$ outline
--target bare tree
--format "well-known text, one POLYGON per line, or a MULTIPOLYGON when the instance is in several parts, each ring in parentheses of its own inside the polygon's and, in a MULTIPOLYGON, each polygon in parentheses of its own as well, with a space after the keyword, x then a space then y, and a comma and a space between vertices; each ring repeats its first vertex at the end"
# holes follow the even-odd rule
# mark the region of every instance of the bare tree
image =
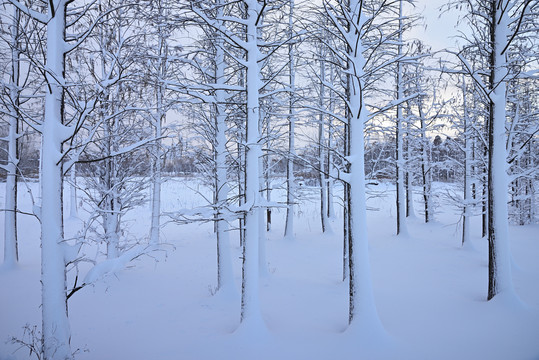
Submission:
POLYGON ((20 11, 16 7, 12 6, 11 23, 8 27, 9 33, 7 40, 7 45, 10 50, 11 56, 11 70, 8 83, 4 85, 2 91, 7 93, 2 103, 6 109, 6 114, 8 125, 8 134, 5 138, 1 139, 7 142, 7 161, 5 165, 1 165, 0 168, 6 171, 6 178, 4 234, 4 266, 11 267, 15 265, 18 261, 17 220, 17 187, 19 155, 19 139, 21 135, 20 130, 21 121, 19 112, 20 98, 20 63, 21 59, 20 48, 20 11))
POLYGON ((223 35, 223 41, 236 50, 227 52, 228 56, 245 70, 244 85, 246 96, 245 142, 241 145, 245 147, 245 179, 243 212, 245 212, 245 232, 243 246, 241 328, 246 329, 259 329, 263 324, 260 307, 259 292, 260 235, 265 232, 264 227, 260 213, 264 207, 262 201, 260 188, 261 170, 260 161, 263 143, 261 133, 261 92, 272 78, 262 82, 260 66, 274 52, 270 50, 283 44, 269 44, 261 40, 261 35, 263 31, 262 22, 267 13, 276 6, 254 0, 248 0, 240 2, 224 2, 217 5, 234 11, 224 12, 222 18, 213 12, 213 6, 200 2, 191 4, 193 11, 207 24, 223 35))
POLYGON ((346 125, 345 138, 350 139, 346 142, 348 148, 343 158, 345 172, 338 176, 348 185, 345 189, 348 206, 348 226, 344 241, 348 240, 349 266, 349 320, 351 327, 367 330, 381 329, 372 291, 369 260, 366 215, 366 187, 364 163, 364 134, 365 124, 370 117, 366 103, 367 91, 379 76, 378 70, 393 63, 394 59, 388 52, 376 52, 380 47, 380 34, 384 34, 384 26, 376 22, 378 16, 388 10, 385 4, 368 3, 360 1, 340 1, 334 2, 324 1, 324 9, 332 27, 331 31, 337 35, 345 46, 329 48, 339 60, 347 77, 345 84, 345 95, 341 92, 340 98, 345 101, 348 116, 339 117, 346 125))
POLYGON ((487 137, 488 141, 488 212, 489 272, 488 301, 500 293, 512 293, 511 259, 509 247, 507 193, 508 189, 506 136, 507 98, 507 85, 510 80, 536 73, 537 69, 527 69, 529 61, 537 55, 531 49, 521 47, 525 38, 529 38, 536 28, 536 23, 539 12, 539 2, 528 0, 521 1, 505 0, 500 1, 488 0, 455 2, 466 6, 473 35, 466 39, 468 44, 457 55, 468 73, 480 89, 488 105, 487 137), (486 59, 487 67, 476 69, 466 56, 469 48, 474 48, 486 59))
MULTIPOLYGON (((295 150, 296 116, 296 82, 295 78, 296 74, 295 65, 296 67, 295 45, 292 40, 288 45, 288 64, 289 80, 288 84, 289 88, 288 121, 288 146, 287 169, 287 205, 285 231, 284 237, 288 239, 293 239, 294 235, 294 204, 296 201, 296 195, 294 169, 294 160, 296 156, 295 150)), ((289 0, 289 13, 288 36, 291 39, 295 38, 293 25, 294 19, 294 0, 289 0)))

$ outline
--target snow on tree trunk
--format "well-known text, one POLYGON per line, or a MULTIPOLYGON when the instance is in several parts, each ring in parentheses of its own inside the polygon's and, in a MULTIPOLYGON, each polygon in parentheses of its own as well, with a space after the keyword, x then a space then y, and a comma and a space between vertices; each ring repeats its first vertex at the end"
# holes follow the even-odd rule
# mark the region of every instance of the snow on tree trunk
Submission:
POLYGON ((318 148, 319 166, 319 174, 320 196, 320 211, 322 231, 324 232, 331 232, 329 227, 328 210, 327 182, 327 178, 325 174, 325 153, 323 148, 325 140, 324 137, 324 117, 322 113, 318 116, 320 117, 319 130, 319 144, 318 148))
MULTIPOLYGON (((294 171, 295 145, 295 90, 295 59, 294 46, 293 42, 290 42, 288 47, 289 63, 289 100, 288 131, 288 148, 287 171, 287 206, 285 230, 284 238, 293 239, 294 235, 294 205, 296 193, 294 171)), ((293 18, 294 0, 290 0, 289 7, 290 7, 288 36, 291 39, 293 35, 293 18)))
MULTIPOLYGON (((150 244, 154 245, 160 243, 160 233, 161 199, 162 168, 163 154, 161 143, 162 127, 166 119, 166 111, 164 107, 164 98, 166 90, 165 86, 163 82, 166 78, 167 55, 168 47, 166 39, 166 34, 163 34, 163 27, 159 25, 158 42, 158 56, 159 60, 158 73, 160 78, 156 86, 156 115, 154 121, 154 133, 155 139, 154 150, 152 182, 151 213, 150 240, 150 244)), ((159 20, 164 21, 162 14, 163 6, 159 5, 159 20)))
POLYGON ((245 192, 245 203, 248 208, 245 218, 245 231, 242 273, 241 328, 246 329, 260 328, 263 324, 261 313, 259 295, 259 233, 260 221, 259 212, 261 211, 260 206, 259 177, 260 177, 259 160, 261 153, 261 148, 259 126, 259 90, 261 86, 260 72, 258 62, 260 55, 258 44, 258 27, 257 21, 261 8, 256 0, 247 0, 246 37, 245 49, 247 53, 246 66, 247 110, 246 137, 245 192))
POLYGON ((350 63, 348 69, 353 69, 350 78, 350 96, 349 107, 350 115, 348 127, 350 141, 349 146, 350 153, 349 160, 349 220, 349 262, 350 266, 349 275, 349 322, 351 327, 359 329, 361 334, 365 334, 371 331, 377 332, 382 326, 378 317, 373 291, 370 272, 367 226, 366 187, 364 163, 364 127, 368 117, 363 97, 363 69, 365 64, 361 36, 355 29, 360 29, 365 20, 359 2, 355 0, 350 2, 351 13, 349 19, 354 25, 347 31, 349 50, 347 55, 350 63))
MULTIPOLYGON (((328 183, 329 162, 325 149, 326 145, 325 132, 325 117, 322 111, 319 115, 318 144, 319 181, 320 187, 320 210, 322 231, 325 232, 331 233, 332 231, 329 221, 329 198, 328 193, 329 188, 328 183)), ((319 105, 321 109, 325 104, 326 99, 325 94, 325 87, 324 82, 326 77, 325 72, 326 62, 325 64, 323 46, 321 43, 319 48, 320 66, 320 77, 321 81, 320 84, 319 105)))
MULTIPOLYGON (((227 154, 226 143, 226 131, 227 133, 226 116, 227 118, 225 107, 227 95, 220 85, 224 85, 226 81, 225 74, 225 62, 222 38, 217 34, 216 44, 215 65, 215 79, 217 86, 215 93, 215 127, 216 131, 215 146, 216 194, 216 202, 219 208, 223 206, 228 199, 229 189, 227 175, 227 169, 226 158, 227 154)), ((217 290, 226 293, 230 293, 234 288, 234 281, 231 256, 230 251, 229 228, 227 220, 219 219, 216 224, 217 246, 218 279, 217 290)), ((218 212, 217 217, 221 216, 218 212)))
POLYGON ((488 159, 488 230, 489 252, 489 274, 488 301, 501 292, 513 292, 511 269, 511 258, 509 244, 507 198, 508 186, 506 152, 506 132, 505 128, 506 116, 506 84, 505 80, 507 69, 506 57, 502 52, 508 39, 508 16, 505 10, 508 0, 504 0, 499 6, 495 2, 491 2, 491 39, 492 43, 490 85, 491 90, 490 97, 490 112, 488 128, 488 140, 489 144, 488 159))
POLYGON ((104 179, 103 188, 104 198, 101 207, 104 235, 107 248, 107 258, 111 259, 119 257, 119 212, 117 180, 116 178, 117 170, 116 157, 111 156, 117 148, 114 138, 116 134, 116 122, 113 117, 112 119, 105 119, 105 126, 104 130, 105 136, 105 153, 107 157, 105 160, 104 179))
MULTIPOLYGON (((488 212, 488 203, 489 199, 488 194, 488 164, 483 165, 481 181, 482 179, 482 237, 485 238, 488 236, 488 223, 489 219, 488 212)), ((487 146, 483 146, 483 150, 484 158, 488 159, 488 150, 487 146)), ((488 138, 487 130, 484 137, 488 138)), ((484 127, 488 129, 488 124, 484 127)))
MULTIPOLYGON (((259 222, 258 234, 259 248, 258 260, 259 264, 259 273, 260 277, 264 277, 268 275, 266 257, 266 241, 267 223, 266 225, 267 207, 261 207, 258 212, 259 222)), ((262 148, 261 146, 260 156, 258 159, 259 163, 258 164, 261 175, 259 178, 259 198, 262 202, 266 183, 265 179, 266 169, 263 163, 265 163, 262 148)), ((263 107, 259 107, 259 134, 263 135, 263 119, 265 118, 266 114, 263 107)), ((260 141, 262 143, 269 141, 269 137, 263 140, 262 137, 260 141)), ((269 128, 269 122, 266 127, 269 128)))
MULTIPOLYGON (((234 281, 231 256, 230 251, 229 228, 227 221, 221 219, 216 222, 217 250, 217 255, 218 275, 217 290, 226 293, 231 293, 234 289, 234 281)), ((226 140, 225 133, 226 129, 224 107, 218 100, 217 107, 216 125, 217 131, 216 161, 217 177, 217 187, 216 202, 221 206, 227 200, 229 191, 226 173, 226 140)), ((219 95, 216 95, 217 99, 219 99, 219 95)), ((221 216, 218 212, 217 217, 221 216)))
POLYGON ((73 164, 70 170, 70 218, 78 218, 77 203, 76 180, 76 164, 73 164))
POLYGON ((465 154, 464 165, 464 181, 463 188, 464 186, 463 196, 464 200, 463 203, 463 219, 462 242, 462 246, 469 245, 470 240, 471 200, 471 157, 471 147, 469 123, 467 102, 466 101, 466 84, 463 78, 462 86, 463 100, 463 113, 464 127, 463 131, 464 137, 464 150, 465 154))
POLYGON ((17 222, 17 168, 19 160, 18 155, 18 139, 20 135, 18 134, 19 118, 18 112, 19 98, 19 88, 20 53, 18 49, 19 26, 20 14, 19 10, 13 6, 13 23, 11 27, 11 52, 12 58, 11 63, 12 67, 9 87, 9 110, 8 125, 9 127, 7 141, 7 163, 3 168, 7 171, 6 178, 6 184, 4 217, 4 266, 11 267, 15 265, 18 261, 17 222))
POLYGON ((265 224, 265 217, 266 209, 260 207, 259 214, 259 232, 258 236, 259 242, 259 257, 258 255, 259 263, 259 273, 260 277, 266 277, 269 273, 267 268, 266 251, 266 232, 267 232, 265 224))
MULTIPOLYGON (((326 160, 328 176, 327 179, 327 218, 335 218, 334 209, 333 197, 334 187, 334 169, 332 165, 333 163, 333 146, 334 146, 332 141, 334 129, 331 117, 328 120, 328 135, 327 144, 328 142, 326 160)), ((334 92, 330 92, 329 97, 329 109, 330 113, 333 113, 335 109, 335 96, 334 92)), ((329 68, 329 75, 332 80, 334 77, 335 65, 330 61, 329 68)))
MULTIPOLYGON (((348 181, 343 181, 343 281, 345 281, 349 276, 351 266, 350 259, 350 250, 349 246, 351 237, 350 230, 350 185, 348 181)), ((346 122, 344 125, 344 134, 343 153, 346 157, 350 157, 350 136, 349 125, 351 122, 352 113, 350 107, 346 107, 345 110, 346 122)), ((352 82, 351 79, 352 74, 346 73, 345 93, 345 97, 348 102, 350 102, 352 82)), ((351 60, 349 58, 347 65, 348 69, 352 68, 351 60)), ((350 15, 351 18, 353 15, 353 11, 350 15)), ((351 171, 348 167, 346 171, 351 171)))
MULTIPOLYGON (((396 124, 396 202, 397 224, 397 235, 407 235, 408 231, 406 221, 406 197, 404 182, 404 169, 405 163, 404 159, 403 138, 404 134, 402 125, 403 125, 402 105, 397 105, 396 124)), ((396 93, 397 101, 404 98, 404 88, 402 79, 403 75, 402 62, 397 60, 396 89, 396 93)), ((397 56, 402 57, 402 0, 401 0, 399 8, 399 33, 398 40, 399 42, 397 56)))
POLYGON ((412 136, 410 126, 410 120, 407 123, 407 151, 406 178, 406 217, 416 218, 415 217, 414 203, 413 196, 413 187, 414 173, 412 170, 412 139, 411 141, 412 136))
POLYGON ((46 54, 47 72, 46 76, 49 88, 45 96, 45 110, 42 135, 42 146, 41 161, 42 169, 41 186, 42 190, 41 217, 42 266, 41 264, 43 360, 72 359, 72 355, 70 347, 70 329, 67 312, 66 287, 66 271, 63 247, 63 229, 62 164, 61 160, 62 144, 66 139, 62 135, 64 131, 63 121, 64 99, 64 94, 61 82, 64 77, 65 65, 64 41, 66 0, 50 1, 47 28, 47 45, 46 54))
MULTIPOLYGON (((270 124, 271 119, 268 117, 266 128, 266 142, 266 147, 265 151, 267 155, 263 157, 263 165, 262 167, 264 175, 264 180, 262 190, 263 194, 265 188, 266 200, 269 204, 271 201, 271 196, 272 188, 271 181, 270 152, 271 154, 270 147, 271 125, 270 124)), ((266 220, 265 218, 266 226, 266 232, 271 231, 272 215, 272 208, 268 206, 266 209, 266 220)), ((265 245, 263 250, 264 252, 263 258, 266 259, 265 252, 265 245)))
MULTIPOLYGON (((351 78, 353 82, 350 104, 352 116, 349 126, 350 136, 350 223, 349 228, 350 234, 349 251, 350 271, 349 275, 350 281, 350 305, 349 320, 351 324, 356 320, 366 327, 380 325, 375 304, 371 281, 368 248, 366 199, 366 188, 364 166, 364 124, 367 119, 367 111, 363 104, 361 86, 359 78, 361 73, 351 78)), ((357 69, 361 69, 364 61, 361 54, 363 50, 358 46, 354 60, 357 69)))
POLYGON ((164 118, 164 113, 162 110, 161 92, 159 89, 158 96, 157 106, 160 106, 158 118, 155 123, 155 133, 156 139, 155 150, 156 152, 153 167, 153 180, 152 184, 151 211, 150 242, 152 244, 157 244, 161 241, 159 236, 160 228, 161 196, 162 168, 162 154, 160 137, 162 133, 162 127, 161 125, 164 118))
POLYGON ((422 178, 424 210, 424 215, 425 223, 428 223, 432 219, 431 212, 431 207, 430 203, 432 178, 430 165, 428 152, 429 146, 429 141, 426 134, 427 128, 423 110, 422 98, 420 95, 418 98, 418 109, 420 122, 421 138, 421 174, 422 178))
MULTIPOLYGON (((106 196, 105 205, 106 207, 103 212, 103 224, 105 236, 107 247, 107 258, 112 259, 116 258, 120 255, 119 252, 119 229, 118 212, 119 206, 115 195, 106 196)), ((108 184, 110 184, 109 191, 113 193, 116 191, 115 186, 109 176, 109 180, 108 184)))

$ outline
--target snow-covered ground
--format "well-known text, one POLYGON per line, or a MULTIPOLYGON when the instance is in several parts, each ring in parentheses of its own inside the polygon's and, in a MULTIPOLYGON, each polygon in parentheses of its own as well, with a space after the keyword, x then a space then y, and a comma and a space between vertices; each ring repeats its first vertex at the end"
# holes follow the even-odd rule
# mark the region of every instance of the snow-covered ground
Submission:
MULTIPOLYGON (((295 240, 283 240, 285 210, 273 210, 273 229, 268 233, 267 256, 269 275, 262 279, 260 293, 267 331, 250 334, 234 332, 238 325, 240 312, 241 255, 236 233, 232 233, 237 294, 211 296, 216 282, 216 245, 211 224, 165 225, 162 231, 163 250, 137 259, 125 269, 77 292, 68 302, 73 349, 80 349, 76 359, 120 360, 155 359, 445 359, 539 360, 539 226, 510 227, 514 287, 520 299, 498 297, 487 303, 488 248, 486 240, 480 238, 480 218, 473 218, 472 247, 461 248, 457 217, 450 206, 439 207, 435 222, 425 225, 420 217, 409 219, 409 237, 395 237, 394 186, 387 184, 372 187, 380 196, 370 198, 368 220, 373 284, 379 315, 387 333, 386 338, 358 339, 353 332, 346 332, 348 305, 347 284, 342 282, 342 222, 338 205, 331 235, 322 235, 319 221, 319 208, 314 191, 304 187, 302 191, 308 199, 297 206, 295 240)), ((39 225, 36 219, 21 215, 19 219, 20 264, 16 270, 0 269, 0 360, 33 358, 27 349, 20 349, 8 340, 13 336, 22 339, 25 324, 40 326, 40 262, 39 225)), ((176 179, 164 184, 163 205, 165 211, 196 206, 203 203, 194 190, 202 189, 196 180, 176 179)), ((145 207, 129 214, 131 233, 143 238, 149 232, 150 212, 145 207)), ((30 209, 28 194, 22 188, 19 194, 24 211, 30 209)), ((77 221, 66 220, 66 232, 74 231, 77 221)), ((0 203, 3 203, 4 185, 0 184, 0 203)), ((68 278, 72 285, 73 272, 68 278)), ((438 184, 438 192, 445 186, 438 184)))

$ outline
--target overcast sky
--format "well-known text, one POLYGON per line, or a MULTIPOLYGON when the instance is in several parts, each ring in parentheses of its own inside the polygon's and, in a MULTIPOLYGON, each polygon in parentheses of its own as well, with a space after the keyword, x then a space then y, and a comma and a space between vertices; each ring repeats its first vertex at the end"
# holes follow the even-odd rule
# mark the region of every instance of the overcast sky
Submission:
POLYGON ((454 11, 442 13, 439 11, 440 6, 447 4, 448 0, 415 0, 415 9, 412 9, 413 12, 422 14, 423 18, 423 22, 426 26, 418 26, 407 33, 407 37, 422 39, 427 44, 431 46, 433 51, 441 50, 449 47, 454 49, 456 40, 454 37, 458 34, 456 28, 458 17, 458 13, 454 11))

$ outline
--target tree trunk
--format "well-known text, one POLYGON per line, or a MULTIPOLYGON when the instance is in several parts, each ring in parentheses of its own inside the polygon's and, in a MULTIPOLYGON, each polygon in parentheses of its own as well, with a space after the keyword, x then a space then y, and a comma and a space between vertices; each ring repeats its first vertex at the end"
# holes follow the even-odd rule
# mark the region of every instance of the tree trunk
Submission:
MULTIPOLYGON (((407 141, 406 178, 406 182, 405 186, 406 190, 406 217, 410 217, 415 218, 414 202, 413 197, 413 185, 414 175, 411 170, 412 152, 411 132, 410 127, 410 123, 408 120, 407 124, 407 128, 406 137, 407 141)), ((408 112, 411 113, 411 110, 408 112)))
POLYGON ((421 132, 421 172, 423 192, 424 214, 425 223, 428 223, 431 219, 431 208, 430 204, 431 190, 432 178, 430 169, 430 165, 428 152, 429 146, 429 141, 426 134, 427 130, 425 119, 422 106, 422 98, 421 95, 418 99, 418 107, 420 124, 421 132))
MULTIPOLYGON (((403 139, 403 134, 404 136, 402 125, 403 121, 402 110, 402 105, 397 105, 396 124, 396 202, 397 224, 397 235, 407 235, 408 233, 405 216, 406 216, 406 205, 404 179, 404 168, 405 164, 404 160, 403 139)), ((404 88, 402 82, 402 61, 397 61, 396 95, 397 101, 404 98, 404 88)), ((402 1, 400 1, 399 14, 399 41, 397 57, 402 56, 402 1)))
MULTIPOLYGON (((328 177, 327 173, 329 169, 329 164, 325 162, 327 161, 325 148, 326 144, 325 135, 325 125, 323 112, 320 112, 319 117, 318 140, 318 156, 320 195, 320 204, 321 226, 323 232, 331 232, 328 216, 329 211, 328 206, 329 199, 328 196, 328 177)), ((320 85, 319 106, 322 108, 325 104, 325 87, 323 82, 325 81, 325 69, 324 52, 321 44, 319 49, 320 53, 320 76, 321 80, 320 85)))
POLYGON ((463 221, 462 242, 462 246, 469 243, 470 239, 470 227, 471 213, 470 209, 471 195, 471 146, 469 138, 470 134, 468 113, 468 109, 466 99, 466 84, 463 78, 462 86, 463 102, 463 111, 464 127, 463 131, 465 159, 464 160, 464 174, 463 195, 464 199, 463 204, 463 221))
POLYGON ((77 201, 76 177, 76 164, 73 164, 70 170, 70 218, 78 218, 77 201))
POLYGON ((505 129, 506 115, 506 84, 504 79, 507 63, 502 51, 508 38, 508 15, 504 11, 506 7, 506 0, 498 7, 495 2, 491 2, 491 38, 493 46, 491 57, 491 65, 490 86, 492 90, 490 97, 490 113, 488 131, 489 150, 488 155, 488 229, 489 251, 489 274, 488 301, 501 292, 513 292, 511 269, 511 259, 509 245, 507 197, 508 183, 506 169, 506 133, 505 129))
MULTIPOLYGON (((483 166, 482 183, 482 238, 486 238, 488 234, 488 220, 489 222, 488 213, 488 203, 489 199, 488 194, 488 164, 483 166)), ((484 146, 484 157, 488 159, 488 153, 489 151, 487 146, 484 146)), ((488 129, 489 125, 484 126, 488 129)), ((488 134, 486 136, 488 139, 488 134)))
POLYGON ((64 93, 61 81, 65 75, 65 57, 64 48, 65 20, 66 0, 51 1, 49 12, 49 20, 47 24, 47 44, 46 61, 48 71, 46 75, 49 88, 45 96, 45 111, 42 136, 42 171, 41 186, 42 190, 41 221, 42 263, 41 267, 43 359, 47 360, 66 359, 73 359, 70 347, 70 329, 67 312, 66 285, 66 272, 63 247, 64 236, 63 231, 63 200, 62 191, 63 177, 61 157, 63 139, 58 135, 63 133, 64 103, 64 93))
MULTIPOLYGON (((168 46, 166 38, 166 34, 161 33, 163 30, 159 26, 158 53, 159 60, 158 73, 160 78, 156 86, 156 117, 154 120, 154 131, 155 139, 153 165, 153 176, 151 204, 150 244, 157 245, 160 241, 160 230, 161 198, 162 170, 163 153, 161 141, 161 137, 163 133, 162 127, 166 120, 166 112, 164 108, 164 98, 166 95, 166 86, 163 82, 166 78, 167 57, 168 53, 168 46)), ((159 18, 162 18, 163 5, 159 3, 159 18)))
MULTIPOLYGON (((289 94, 288 137, 288 149, 287 172, 287 208, 285 230, 284 237, 288 239, 294 239, 294 205, 296 193, 294 171, 295 145, 295 90, 295 61, 294 46, 293 42, 290 42, 288 50, 289 60, 289 83, 290 89, 289 94)), ((292 39, 293 14, 294 0, 290 0, 289 7, 290 7, 289 24, 289 38, 292 39)))
POLYGON ((6 177, 5 207, 4 214, 5 218, 4 223, 4 266, 9 267, 15 266, 18 261, 17 220, 17 178, 18 172, 17 168, 19 160, 18 148, 19 130, 19 116, 18 112, 19 100, 20 55, 18 42, 20 13, 18 9, 13 6, 13 23, 11 27, 11 51, 12 59, 11 63, 12 67, 9 92, 9 110, 10 114, 8 120, 9 131, 8 136, 7 163, 4 168, 7 172, 6 177))
POLYGON ((246 147, 247 145, 245 172, 245 202, 250 207, 246 214, 245 221, 245 232, 242 273, 242 286, 241 319, 243 328, 250 328, 257 327, 263 324, 261 313, 259 297, 259 250, 260 204, 259 179, 260 175, 259 160, 261 153, 259 126, 259 92, 261 80, 258 65, 259 52, 258 45, 258 31, 257 20, 259 16, 260 6, 256 0, 248 0, 247 5, 247 17, 245 21, 247 25, 246 41, 247 45, 247 73, 246 77, 247 99, 246 147))
MULTIPOLYGON (((220 85, 225 85, 225 65, 224 51, 222 47, 223 41, 219 35, 217 35, 216 43, 215 68, 215 79, 217 86, 215 93, 216 102, 215 107, 215 127, 216 131, 215 146, 215 162, 216 180, 215 199, 218 209, 222 208, 227 203, 229 190, 227 175, 227 165, 226 161, 227 151, 226 145, 227 139, 226 135, 227 129, 226 120, 227 116, 225 107, 227 94, 225 90, 220 89, 220 85)), ((217 286, 217 290, 228 292, 234 290, 234 278, 230 251, 229 228, 227 220, 218 219, 216 223, 218 277, 217 286)), ((216 217, 220 217, 219 211, 216 217)))
POLYGON ((350 69, 354 69, 354 75, 349 77, 351 82, 350 91, 350 120, 348 125, 350 158, 349 179, 349 245, 350 262, 349 285, 349 325, 359 325, 366 329, 376 330, 381 327, 375 303, 371 280, 368 246, 367 221, 366 188, 364 162, 364 125, 367 120, 367 112, 363 98, 363 74, 362 70, 365 63, 360 33, 354 30, 356 26, 360 29, 364 18, 360 4, 355 0, 350 3, 351 14, 350 18, 355 25, 350 27, 348 33, 352 38, 349 45, 354 44, 354 48, 350 47, 348 53, 350 69))

